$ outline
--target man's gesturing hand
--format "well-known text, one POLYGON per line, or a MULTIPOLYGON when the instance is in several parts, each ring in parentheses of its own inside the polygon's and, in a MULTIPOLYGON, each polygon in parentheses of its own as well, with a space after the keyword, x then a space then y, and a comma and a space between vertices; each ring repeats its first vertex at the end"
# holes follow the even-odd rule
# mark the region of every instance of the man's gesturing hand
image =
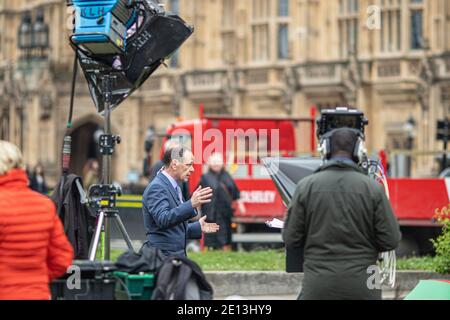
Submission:
POLYGON ((218 224, 214 223, 208 223, 204 220, 206 220, 206 215, 199 220, 201 227, 201 229, 203 233, 216 233, 220 228, 218 224))
POLYGON ((193 208, 197 208, 201 207, 201 205, 212 202, 211 201, 212 193, 212 189, 208 187, 209 188, 202 188, 200 185, 195 192, 193 194, 191 198, 191 201, 193 208))

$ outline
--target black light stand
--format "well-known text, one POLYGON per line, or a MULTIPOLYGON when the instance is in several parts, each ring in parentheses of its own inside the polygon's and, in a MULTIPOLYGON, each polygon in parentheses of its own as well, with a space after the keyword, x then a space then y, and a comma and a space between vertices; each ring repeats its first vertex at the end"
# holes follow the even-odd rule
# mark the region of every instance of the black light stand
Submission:
POLYGON ((110 260, 111 225, 111 221, 116 221, 118 227, 129 249, 134 251, 131 240, 119 215, 119 211, 116 208, 116 197, 121 195, 121 189, 112 184, 111 173, 111 160, 116 143, 120 144, 120 136, 112 135, 111 130, 111 118, 112 82, 116 77, 106 72, 101 78, 103 90, 104 106, 105 134, 100 137, 100 152, 103 157, 102 180, 102 184, 98 185, 94 185, 89 188, 89 201, 91 205, 97 209, 97 216, 98 218, 93 240, 89 252, 89 260, 94 261, 95 259, 100 239, 101 233, 104 232, 104 242, 102 242, 104 255, 104 260, 110 260))
MULTIPOLYGON (((92 33, 92 27, 89 22, 83 21, 91 19, 74 19, 74 28, 69 40, 76 54, 74 67, 79 63, 87 81, 90 93, 98 112, 103 114, 105 122, 105 134, 100 137, 100 152, 103 158, 102 179, 101 184, 91 186, 88 193, 90 206, 96 209, 98 219, 93 240, 89 250, 89 257, 91 261, 95 260, 98 246, 101 238, 104 257, 107 261, 110 257, 111 221, 116 221, 129 249, 134 250, 130 239, 121 220, 116 207, 116 196, 121 193, 120 187, 112 186, 111 171, 111 160, 114 149, 116 143, 120 143, 120 137, 111 134, 111 126, 110 113, 144 83, 160 66, 168 58, 190 37, 194 29, 178 16, 165 11, 156 0, 136 1, 116 1, 118 7, 111 12, 106 12, 101 4, 87 4, 83 1, 75 2, 71 0, 66 0, 67 5, 73 6, 74 11, 97 8, 102 15, 98 20, 98 24, 107 27, 115 32, 122 44, 126 43, 126 47, 120 47, 120 55, 109 50, 110 46, 117 46, 117 41, 113 41, 109 33, 99 27, 98 33, 92 33), (132 20, 135 15, 136 30, 129 34, 125 25, 132 20), (124 21, 122 26, 117 20, 117 15, 124 16, 123 10, 130 13, 129 18, 122 17, 124 21), (117 31, 123 27, 125 32, 117 31)), ((67 128, 71 128, 74 97, 75 93, 76 71, 75 67, 72 83, 71 110, 67 128)), ((64 157, 67 166, 70 159, 70 152, 64 157)), ((28 19, 23 26, 28 28, 28 19)), ((70 141, 66 141, 68 146, 70 150, 70 141)))

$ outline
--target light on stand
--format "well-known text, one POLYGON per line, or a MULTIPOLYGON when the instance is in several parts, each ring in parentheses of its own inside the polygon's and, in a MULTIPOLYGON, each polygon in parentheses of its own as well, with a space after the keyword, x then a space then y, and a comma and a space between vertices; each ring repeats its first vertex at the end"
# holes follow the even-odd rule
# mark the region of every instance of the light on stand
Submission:
MULTIPOLYGON (((74 0, 67 1, 67 5, 73 5, 75 10, 75 25, 74 32, 70 37, 71 44, 76 54, 72 92, 73 97, 77 63, 79 64, 86 78, 91 95, 98 112, 102 114, 105 121, 104 132, 99 138, 100 152, 103 157, 102 185, 89 186, 89 202, 97 211, 98 220, 93 240, 89 251, 89 260, 95 260, 98 246, 102 236, 103 260, 110 260, 110 222, 116 222, 129 249, 134 250, 131 242, 116 208, 116 197, 120 192, 120 188, 112 184, 111 173, 111 162, 116 144, 120 143, 120 137, 111 133, 111 114, 114 109, 144 83, 157 68, 186 41, 193 32, 193 28, 176 15, 166 13, 156 0, 133 1, 121 0, 74 0)), ((153 137, 150 136, 146 148, 151 146, 153 137)), ((72 113, 70 113, 68 124, 72 123, 72 113)), ((39 43, 45 43, 45 38, 40 38, 39 43)), ((46 30, 39 25, 39 32, 46 30)))

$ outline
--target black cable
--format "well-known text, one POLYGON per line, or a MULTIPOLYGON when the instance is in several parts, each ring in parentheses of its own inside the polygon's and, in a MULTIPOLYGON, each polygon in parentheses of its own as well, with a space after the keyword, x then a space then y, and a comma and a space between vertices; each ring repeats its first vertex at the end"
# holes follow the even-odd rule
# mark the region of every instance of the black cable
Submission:
POLYGON ((75 92, 76 86, 76 82, 78 66, 78 60, 77 53, 75 53, 74 61, 73 66, 73 73, 71 91, 70 105, 68 122, 67 123, 67 127, 69 130, 72 126, 72 122, 74 105, 75 92))
POLYGON ((75 53, 73 68, 73 74, 71 90, 70 106, 68 119, 66 136, 64 138, 62 153, 62 165, 63 181, 65 180, 64 178, 68 175, 70 167, 71 153, 71 147, 72 139, 70 135, 68 134, 68 130, 72 128, 72 124, 74 104, 76 85, 77 71, 78 67, 77 54, 75 53))

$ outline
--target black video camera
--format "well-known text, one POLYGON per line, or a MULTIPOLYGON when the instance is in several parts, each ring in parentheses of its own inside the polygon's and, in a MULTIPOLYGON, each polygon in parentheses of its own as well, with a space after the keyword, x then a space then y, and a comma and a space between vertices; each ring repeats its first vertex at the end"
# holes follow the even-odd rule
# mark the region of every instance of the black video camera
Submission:
POLYGON ((335 109, 326 109, 321 112, 321 118, 317 122, 317 130, 316 134, 319 140, 325 134, 335 129, 341 128, 345 127, 357 130, 364 134, 365 126, 369 124, 369 122, 362 111, 354 109, 350 109, 346 107, 339 107, 335 109))

